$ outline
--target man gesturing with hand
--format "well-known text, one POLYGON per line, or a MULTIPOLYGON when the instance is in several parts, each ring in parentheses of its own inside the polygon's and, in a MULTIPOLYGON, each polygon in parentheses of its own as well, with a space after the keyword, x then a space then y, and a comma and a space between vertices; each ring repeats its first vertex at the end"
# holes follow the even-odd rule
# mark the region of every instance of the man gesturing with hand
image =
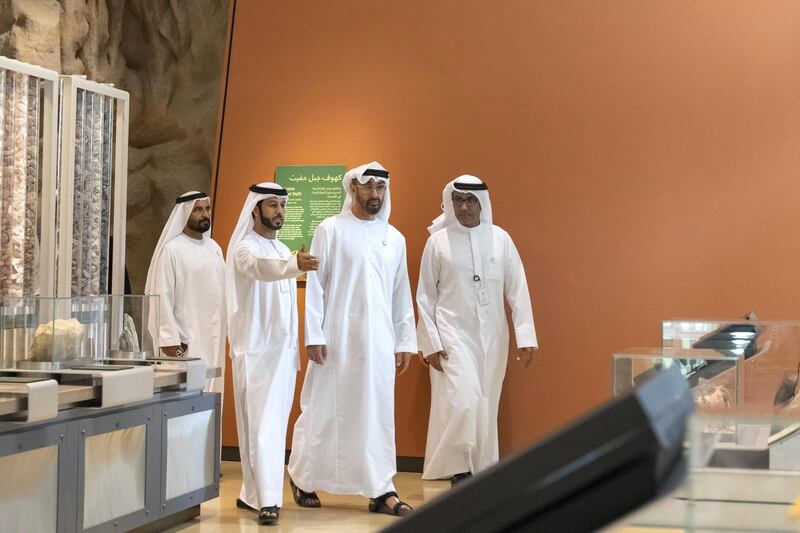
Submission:
POLYGON ((288 195, 286 190, 274 183, 264 182, 250 187, 235 230, 229 243, 226 270, 227 277, 230 354, 232 360, 234 393, 243 482, 236 506, 256 510, 259 523, 270 524, 278 521, 282 504, 286 430, 294 395, 296 375, 299 369, 297 291, 295 278, 304 272, 314 272, 319 266, 318 260, 306 252, 304 245, 296 256, 277 237, 283 224, 288 195))

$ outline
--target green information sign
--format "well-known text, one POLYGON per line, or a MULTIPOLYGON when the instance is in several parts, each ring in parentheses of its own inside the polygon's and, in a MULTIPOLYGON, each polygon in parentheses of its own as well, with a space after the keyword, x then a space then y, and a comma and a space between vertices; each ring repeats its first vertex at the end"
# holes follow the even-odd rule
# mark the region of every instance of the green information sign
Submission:
POLYGON ((299 250, 302 244, 306 244, 306 250, 310 249, 313 233, 321 221, 329 217, 340 213, 344 200, 344 191, 341 184, 346 168, 342 165, 337 166, 277 166, 275 173, 275 182, 285 188, 289 195, 283 226, 278 237, 293 251, 299 250))

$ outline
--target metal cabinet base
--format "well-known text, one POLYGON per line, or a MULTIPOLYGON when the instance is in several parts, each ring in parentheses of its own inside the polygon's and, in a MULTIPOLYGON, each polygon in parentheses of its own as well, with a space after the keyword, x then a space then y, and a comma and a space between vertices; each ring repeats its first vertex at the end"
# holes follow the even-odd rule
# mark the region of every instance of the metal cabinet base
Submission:
POLYGON ((179 393, 158 393, 152 400, 114 409, 75 408, 60 412, 59 418, 38 424, 0 422, 0 520, 4 532, 52 531, 59 533, 121 531, 135 530, 170 518, 188 520, 198 515, 199 504, 219 495, 220 398, 219 394, 179 393))

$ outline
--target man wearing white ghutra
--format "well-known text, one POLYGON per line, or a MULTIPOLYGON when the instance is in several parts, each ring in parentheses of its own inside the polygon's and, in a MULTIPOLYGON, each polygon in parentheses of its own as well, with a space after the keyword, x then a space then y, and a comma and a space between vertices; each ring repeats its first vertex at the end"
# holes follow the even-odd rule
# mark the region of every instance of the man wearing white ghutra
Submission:
POLYGON ((511 309, 519 359, 527 368, 538 345, 525 272, 518 252, 508 233, 492 224, 492 213, 487 184, 475 177, 464 175, 450 182, 443 191, 443 212, 429 228, 430 236, 423 251, 417 295, 419 318, 417 336, 420 349, 430 366, 431 404, 423 479, 450 478, 453 484, 496 463, 499 458, 497 427, 498 408, 508 355, 509 334, 504 305, 504 297, 511 309))
POLYGON ((282 503, 286 432, 293 399, 296 375, 299 370, 297 298, 296 277, 319 266, 317 260, 302 248, 296 256, 276 237, 283 223, 288 191, 273 183, 265 182, 251 187, 228 247, 227 275, 230 354, 232 359, 234 393, 243 482, 237 506, 257 511, 259 524, 277 523, 282 503))
MULTIPOLYGON (((152 318, 149 328, 152 336, 159 341, 162 352, 169 356, 203 358, 209 367, 221 367, 224 375, 225 359, 225 342, 227 326, 225 311, 225 265, 221 249, 211 237, 211 205, 209 196, 204 192, 190 191, 178 197, 172 212, 162 232, 152 257, 146 280, 145 295, 159 295, 159 324, 152 318)), ((224 379, 219 377, 210 379, 205 391, 223 393, 224 379)))
POLYGON ((294 500, 302 507, 320 507, 316 490, 370 497, 369 511, 399 516, 412 510, 398 498, 392 479, 396 472, 394 409, 395 376, 404 373, 417 350, 414 328, 414 314, 407 271, 405 239, 388 221, 391 208, 388 172, 375 161, 348 171, 343 178, 345 202, 341 213, 322 221, 315 231, 311 251, 320 261, 320 270, 308 274, 306 294, 306 342, 310 363, 304 382, 300 401, 302 413, 295 426, 289 468, 294 500))

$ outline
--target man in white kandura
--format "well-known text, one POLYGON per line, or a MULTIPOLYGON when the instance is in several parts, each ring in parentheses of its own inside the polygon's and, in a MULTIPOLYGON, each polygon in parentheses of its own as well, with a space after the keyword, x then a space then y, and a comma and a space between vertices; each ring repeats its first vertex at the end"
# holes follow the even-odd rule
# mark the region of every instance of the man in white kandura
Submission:
MULTIPOLYGON (((151 334, 158 340, 165 355, 200 357, 211 367, 220 367, 224 376, 225 356, 225 342, 227 326, 225 311, 225 264, 220 246, 210 237, 211 221, 211 202, 206 193, 191 191, 179 197, 156 246, 147 275, 145 294, 158 295, 160 304, 158 324, 150 323, 151 334)), ((219 377, 210 380, 205 391, 223 393, 224 378, 219 377)))
POLYGON ((413 308, 407 272, 405 238, 387 222, 390 212, 389 173, 375 161, 349 171, 344 176, 345 203, 341 213, 322 222, 315 231, 311 251, 320 261, 319 271, 308 275, 306 294, 305 340, 309 358, 314 364, 307 369, 300 402, 302 413, 295 426, 289 467, 290 481, 296 503, 304 507, 320 507, 315 490, 370 497, 369 510, 394 515, 406 514, 412 508, 398 499, 392 480, 396 472, 394 409, 395 375, 405 372, 416 349, 413 308))
POLYGON ((295 256, 276 236, 283 223, 288 191, 273 183, 266 182, 251 187, 228 246, 227 279, 229 284, 228 305, 230 350, 233 366, 234 395, 243 480, 237 507, 258 511, 258 521, 263 524, 277 523, 282 504, 286 430, 293 399, 296 375, 299 370, 298 329, 296 278, 303 272, 316 269, 318 262, 303 249, 295 256))
POLYGON ((430 236, 423 251, 417 295, 419 318, 417 334, 419 346, 430 367, 431 403, 423 479, 450 478, 453 484, 496 463, 499 459, 497 425, 498 408, 508 354, 509 334, 504 307, 504 296, 509 302, 519 352, 516 360, 523 359, 527 368, 538 345, 525 273, 518 251, 507 232, 492 224, 492 211, 486 184, 476 177, 464 175, 448 184, 443 191, 443 213, 429 228, 430 236))

